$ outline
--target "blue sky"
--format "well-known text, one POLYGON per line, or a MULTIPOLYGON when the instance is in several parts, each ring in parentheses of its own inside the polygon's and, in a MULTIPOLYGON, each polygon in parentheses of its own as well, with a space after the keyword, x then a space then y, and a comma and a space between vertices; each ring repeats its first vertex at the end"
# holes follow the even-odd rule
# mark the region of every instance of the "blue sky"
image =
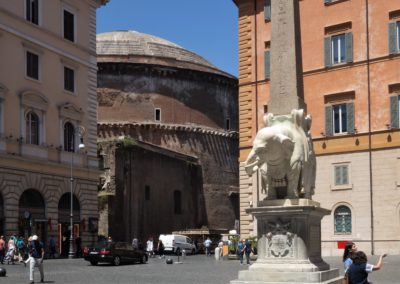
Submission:
POLYGON ((132 30, 160 37, 175 43, 203 57, 220 69, 236 76, 238 75, 238 11, 232 0, 116 0, 112 0, 106 5, 97 10, 97 33, 119 30, 132 30))

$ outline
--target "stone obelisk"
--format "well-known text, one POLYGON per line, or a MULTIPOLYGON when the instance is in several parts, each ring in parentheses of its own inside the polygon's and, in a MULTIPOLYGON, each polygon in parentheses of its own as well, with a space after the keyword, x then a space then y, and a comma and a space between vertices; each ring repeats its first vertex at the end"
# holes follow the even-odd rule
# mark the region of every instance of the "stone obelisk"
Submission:
POLYGON ((293 109, 305 109, 303 89, 302 64, 300 25, 299 0, 275 0, 271 2, 272 35, 271 36, 271 85, 270 98, 268 104, 268 112, 272 113, 276 115, 290 114, 293 109))
POLYGON ((271 48, 271 87, 268 111, 264 118, 265 127, 258 131, 253 143, 253 148, 247 159, 245 168, 249 175, 257 171, 260 172, 266 193, 266 198, 245 211, 254 216, 257 222, 258 254, 257 261, 246 270, 239 271, 238 279, 230 282, 232 284, 322 283, 327 284, 339 284, 341 280, 338 269, 331 269, 321 256, 321 221, 324 216, 330 214, 329 210, 320 207, 319 203, 311 199, 314 192, 316 163, 310 134, 311 118, 306 115, 306 106, 304 102, 301 55, 299 0, 271 0, 271 20, 272 25, 271 48))

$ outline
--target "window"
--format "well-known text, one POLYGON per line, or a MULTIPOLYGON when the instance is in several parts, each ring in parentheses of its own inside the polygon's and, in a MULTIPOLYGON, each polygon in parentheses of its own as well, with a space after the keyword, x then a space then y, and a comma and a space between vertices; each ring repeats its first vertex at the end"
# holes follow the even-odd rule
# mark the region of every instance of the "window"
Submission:
POLYGON ((182 213, 181 202, 181 191, 176 190, 175 192, 174 190, 174 213, 176 214, 180 214, 182 213))
POLYGON ((397 54, 400 50, 400 21, 396 22, 393 22, 389 23, 389 54, 397 54))
POLYGON ((348 165, 338 165, 334 166, 334 177, 335 186, 343 185, 347 185, 349 184, 348 165))
POLYGON ((160 108, 156 108, 155 111, 155 120, 156 122, 160 122, 161 120, 161 110, 160 108))
POLYGON ((26 116, 26 143, 31 144, 39 145, 39 119, 37 115, 32 111, 29 111, 26 116))
POLYGON ((39 0, 26 0, 26 20, 37 25, 39 25, 39 0))
POLYGON ((150 200, 150 186, 147 186, 146 184, 145 189, 145 200, 148 201, 150 200))
POLYGON ((230 130, 230 120, 228 117, 226 120, 226 130, 230 130))
POLYGON ((265 79, 268 80, 270 79, 270 50, 268 49, 269 50, 265 50, 264 55, 264 69, 265 79))
POLYGON ((264 0, 264 15, 265 21, 271 21, 271 0, 264 0))
POLYGON ((339 104, 326 107, 326 135, 331 136, 335 134, 342 134, 349 133, 351 134, 355 132, 354 117, 354 103, 342 103, 344 104, 339 104))
POLYGON ((328 67, 332 65, 341 64, 348 62, 353 62, 353 53, 352 32, 330 36, 325 38, 325 66, 328 67))
POLYGON ((337 207, 334 213, 334 230, 335 234, 350 234, 353 232, 352 231, 351 210, 346 206, 341 206, 337 207))
POLYGON ((73 69, 66 67, 64 67, 64 89, 68 91, 73 92, 75 91, 75 73, 73 69))
POLYGON ((38 55, 28 51, 26 53, 26 73, 27 77, 32 78, 36 80, 39 80, 39 57, 38 55))
POLYGON ((390 127, 395 129, 398 128, 399 128, 400 114, 400 96, 396 95, 390 97, 390 127))
POLYGON ((63 10, 63 16, 64 38, 73 42, 75 41, 75 18, 74 14, 66 10, 63 10))
POLYGON ((73 124, 69 122, 68 122, 64 124, 64 151, 70 152, 74 152, 75 150, 75 130, 73 124))

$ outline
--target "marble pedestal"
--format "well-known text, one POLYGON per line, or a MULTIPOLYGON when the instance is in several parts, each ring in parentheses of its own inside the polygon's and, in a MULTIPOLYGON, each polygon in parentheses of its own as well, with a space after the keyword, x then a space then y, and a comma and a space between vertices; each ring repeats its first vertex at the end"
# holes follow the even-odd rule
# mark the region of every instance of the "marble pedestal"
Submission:
POLYGON ((282 200, 261 201, 258 208, 250 208, 245 211, 252 214, 257 220, 258 244, 258 256, 257 261, 250 266, 248 270, 239 271, 238 279, 230 282, 230 284, 262 284, 295 283, 314 283, 339 284, 343 277, 339 277, 339 269, 331 269, 327 263, 325 263, 321 257, 321 220, 323 216, 331 214, 329 210, 321 208, 318 202, 306 199, 280 199, 282 200))

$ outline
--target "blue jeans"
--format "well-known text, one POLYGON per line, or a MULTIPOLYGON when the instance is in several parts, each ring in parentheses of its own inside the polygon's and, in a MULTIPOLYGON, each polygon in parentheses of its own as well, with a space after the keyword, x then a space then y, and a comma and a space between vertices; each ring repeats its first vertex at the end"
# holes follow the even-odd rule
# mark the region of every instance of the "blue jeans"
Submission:
POLYGON ((205 252, 207 256, 210 256, 211 254, 210 247, 205 247, 205 252))
POLYGON ((240 253, 239 254, 240 264, 243 264, 243 259, 244 253, 242 252, 240 253))

